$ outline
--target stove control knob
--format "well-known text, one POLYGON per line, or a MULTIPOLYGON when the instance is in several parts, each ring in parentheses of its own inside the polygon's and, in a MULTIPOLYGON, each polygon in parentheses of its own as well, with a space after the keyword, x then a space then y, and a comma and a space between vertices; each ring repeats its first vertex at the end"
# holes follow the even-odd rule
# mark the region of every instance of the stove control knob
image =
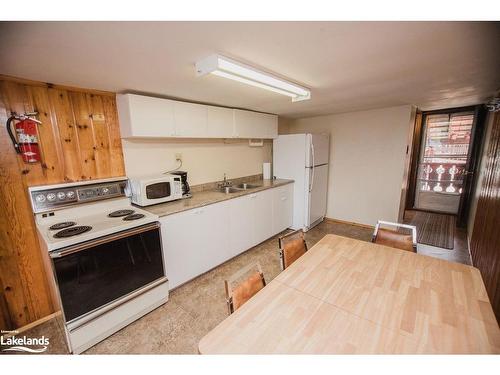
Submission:
POLYGON ((102 192, 103 194, 107 194, 109 192, 109 188, 106 188, 106 187, 102 189, 102 192))
POLYGON ((57 198, 60 200, 64 200, 66 198, 66 194, 63 192, 58 192, 57 194, 57 198))
POLYGON ((54 201, 56 198, 56 194, 52 193, 48 193, 50 194, 47 194, 47 200, 50 201, 54 201))
POLYGON ((67 198, 69 199, 73 199, 75 196, 75 192, 73 191, 68 191, 66 194, 67 198))
POLYGON ((45 202, 46 200, 46 199, 45 195, 41 194, 38 194, 35 198, 36 202, 41 203, 45 202))

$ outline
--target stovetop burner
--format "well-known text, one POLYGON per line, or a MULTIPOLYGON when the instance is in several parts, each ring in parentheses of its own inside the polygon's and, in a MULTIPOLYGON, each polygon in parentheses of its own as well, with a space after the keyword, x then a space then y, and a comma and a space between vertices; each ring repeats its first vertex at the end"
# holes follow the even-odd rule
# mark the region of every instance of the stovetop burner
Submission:
POLYGON ((58 230, 70 227, 76 225, 76 222, 70 221, 66 221, 68 222, 63 222, 57 223, 49 227, 50 230, 58 230))
POLYGON ((123 218, 123 220, 128 221, 136 220, 142 218, 146 216, 144 214, 136 213, 134 214, 130 214, 123 218))
POLYGON ((90 226, 75 226, 64 229, 60 231, 55 234, 54 235, 55 238, 64 238, 73 236, 84 233, 91 230, 93 228, 90 226))
POLYGON ((134 213, 134 210, 127 209, 124 209, 120 210, 114 211, 108 214, 108 217, 120 217, 129 215, 134 213))

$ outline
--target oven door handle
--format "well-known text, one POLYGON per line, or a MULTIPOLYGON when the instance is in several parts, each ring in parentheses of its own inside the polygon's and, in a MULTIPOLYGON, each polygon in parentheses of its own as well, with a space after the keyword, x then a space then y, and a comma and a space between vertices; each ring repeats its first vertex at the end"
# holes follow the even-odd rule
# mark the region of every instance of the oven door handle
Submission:
POLYGON ((138 234, 146 232, 161 227, 159 222, 152 223, 113 234, 78 244, 70 246, 58 251, 54 251, 49 253, 51 258, 61 258, 65 256, 79 252, 90 248, 96 246, 110 242, 116 240, 129 237, 138 234))

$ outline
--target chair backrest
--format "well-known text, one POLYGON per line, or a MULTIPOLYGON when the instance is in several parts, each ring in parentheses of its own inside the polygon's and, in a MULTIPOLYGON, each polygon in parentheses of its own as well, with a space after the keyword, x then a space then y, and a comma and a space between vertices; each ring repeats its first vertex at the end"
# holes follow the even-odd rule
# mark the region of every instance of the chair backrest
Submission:
POLYGON ((383 245, 417 253, 417 239, 416 228, 417 227, 405 224, 388 222, 379 220, 375 228, 372 238, 372 242, 383 245), (381 225, 392 226, 396 228, 396 230, 385 229, 380 227, 381 225), (402 227, 411 231, 411 234, 406 234, 399 231, 402 227))
POLYGON ((284 270, 307 251, 307 247, 303 230, 297 230, 287 234, 279 238, 280 257, 281 269, 284 270))
POLYGON ((246 302, 266 285, 265 279, 261 267, 259 263, 253 263, 241 269, 230 277, 230 278, 224 281, 225 285, 226 297, 229 315, 231 314, 246 302))

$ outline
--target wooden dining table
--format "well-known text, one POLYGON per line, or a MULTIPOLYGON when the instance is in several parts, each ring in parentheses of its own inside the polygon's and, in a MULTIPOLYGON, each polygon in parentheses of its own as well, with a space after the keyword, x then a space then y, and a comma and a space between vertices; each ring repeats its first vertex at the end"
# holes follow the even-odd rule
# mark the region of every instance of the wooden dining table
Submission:
POLYGON ((207 334, 199 343, 199 353, 204 354, 374 354, 500 353, 500 331, 479 271, 474 267, 331 234, 326 236, 236 311, 207 334))

